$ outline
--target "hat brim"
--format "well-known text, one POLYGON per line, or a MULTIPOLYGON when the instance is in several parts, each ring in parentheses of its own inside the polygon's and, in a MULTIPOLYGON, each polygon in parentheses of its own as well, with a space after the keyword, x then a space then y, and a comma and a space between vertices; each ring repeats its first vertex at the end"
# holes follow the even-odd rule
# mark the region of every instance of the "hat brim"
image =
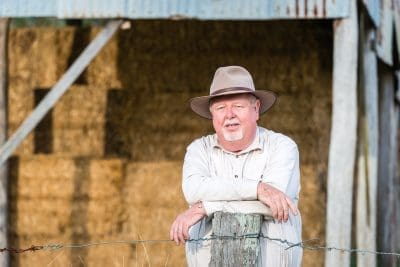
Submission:
POLYGON ((260 114, 264 113, 273 106, 276 101, 276 94, 270 91, 260 90, 251 91, 253 92, 236 90, 234 91, 230 91, 226 92, 216 95, 195 97, 189 100, 190 106, 193 111, 200 116, 209 119, 213 119, 209 109, 209 103, 211 99, 217 97, 225 95, 230 95, 247 93, 252 94, 257 97, 260 101, 260 114))

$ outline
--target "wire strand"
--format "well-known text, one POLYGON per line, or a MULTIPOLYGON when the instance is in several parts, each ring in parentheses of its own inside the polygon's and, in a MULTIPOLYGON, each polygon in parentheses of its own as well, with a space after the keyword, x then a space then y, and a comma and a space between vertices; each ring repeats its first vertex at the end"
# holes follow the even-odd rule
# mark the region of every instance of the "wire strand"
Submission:
MULTIPOLYGON (((395 256, 400 257, 400 253, 390 252, 370 251, 372 250, 349 248, 351 249, 340 248, 332 246, 312 245, 306 245, 308 244, 320 240, 316 238, 307 240, 297 243, 293 243, 285 239, 268 237, 258 233, 256 234, 252 234, 229 236, 220 236, 212 235, 209 237, 194 239, 189 239, 185 242, 199 242, 213 240, 226 240, 249 239, 260 239, 262 238, 279 243, 285 246, 285 250, 292 249, 298 247, 312 251, 318 250, 331 251, 337 251, 350 253, 369 254, 388 256, 395 256)), ((23 249, 19 248, 4 248, 0 249, 0 252, 18 253, 33 252, 41 250, 56 250, 69 248, 72 249, 87 248, 97 246, 106 245, 129 244, 152 243, 171 243, 174 241, 167 239, 150 239, 148 240, 125 240, 105 241, 77 244, 50 244, 37 246, 33 245, 31 247, 23 249)))

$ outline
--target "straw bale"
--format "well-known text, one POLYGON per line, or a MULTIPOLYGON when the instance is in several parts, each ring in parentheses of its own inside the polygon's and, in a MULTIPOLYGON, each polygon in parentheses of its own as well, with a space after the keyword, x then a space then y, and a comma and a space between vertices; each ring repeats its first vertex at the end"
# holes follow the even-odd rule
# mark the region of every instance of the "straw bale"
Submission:
POLYGON ((100 124, 100 125, 104 124, 104 116, 106 101, 106 93, 105 88, 88 86, 80 86, 76 85, 71 87, 55 106, 54 111, 54 128, 62 127, 61 128, 77 127, 88 124, 93 125, 100 124))
POLYGON ((48 198, 50 197, 43 198, 39 198, 19 197, 17 201, 14 202, 10 208, 11 213, 12 212, 24 214, 33 213, 41 213, 52 214, 58 217, 71 216, 72 206, 74 203, 68 198, 48 198))
POLYGON ((104 134, 100 127, 89 129, 83 127, 79 128, 64 130, 60 128, 55 128, 53 132, 53 150, 54 154, 65 156, 95 156, 102 155, 104 150, 104 134))
POLYGON ((125 188, 126 201, 131 205, 139 207, 143 206, 164 207, 172 207, 176 208, 182 205, 183 196, 181 192, 181 174, 182 162, 176 161, 178 162, 159 162, 139 163, 133 162, 127 165, 126 183, 125 188))
POLYGON ((120 196, 124 186, 125 172, 125 165, 123 160, 117 159, 108 159, 106 160, 92 160, 90 163, 90 186, 88 192, 91 199, 102 199, 120 196))
POLYGON ((106 94, 104 89, 84 86, 73 86, 70 90, 57 104, 54 109, 53 120, 53 152, 61 155, 102 155, 104 148, 104 114, 106 98, 106 94))
MULTIPOLYGON (((74 258, 70 255, 76 254, 73 252, 80 251, 85 251, 88 249, 75 250, 77 249, 67 249, 65 248, 60 250, 41 250, 34 253, 30 253, 10 254, 12 258, 13 266, 71 266, 71 261, 74 258)), ((13 247, 18 247, 27 248, 33 245, 60 244, 69 244, 74 243, 71 238, 69 233, 64 234, 60 233, 56 236, 40 235, 19 235, 17 243, 14 238, 12 240, 13 244, 9 244, 13 247)), ((73 266, 79 266, 77 265, 72 265, 73 266)))
POLYGON ((30 113, 33 108, 34 100, 33 102, 34 96, 33 91, 29 86, 26 81, 20 79, 14 78, 16 79, 12 79, 9 85, 8 96, 8 111, 9 109, 8 115, 9 127, 14 126, 14 129, 19 126, 22 122, 30 113))
MULTIPOLYGON (((326 216, 325 207, 325 202, 326 196, 322 187, 323 183, 321 176, 321 173, 318 173, 316 166, 303 164, 301 167, 301 190, 299 204, 299 208, 302 216, 303 226, 303 240, 318 238, 322 241, 325 234, 325 220, 326 216)), ((303 264, 305 266, 323 266, 324 252, 309 251, 305 250, 303 264)))
MULTIPOLYGON (((182 246, 179 247, 175 246, 171 243, 163 243, 159 244, 153 243, 147 243, 143 244, 133 245, 122 244, 101 246, 93 247, 85 253, 81 250, 74 250, 71 256, 73 261, 78 265, 83 264, 86 266, 184 266, 184 250, 182 246)), ((140 236, 134 236, 129 239, 140 239, 140 236)))
POLYGON ((143 239, 169 239, 169 231, 171 226, 177 215, 187 209, 187 206, 183 205, 184 207, 181 208, 182 204, 178 202, 177 203, 176 207, 167 207, 159 206, 157 207, 153 205, 149 206, 131 206, 127 209, 128 213, 128 219, 125 223, 124 228, 126 227, 131 234, 140 234, 143 239))
POLYGON ((74 192, 74 185, 73 180, 67 180, 61 179, 57 180, 51 179, 27 179, 18 186, 17 193, 17 197, 27 197, 36 198, 45 197, 52 198, 56 197, 65 198, 71 198, 74 192))
POLYGON ((61 250, 57 250, 55 251, 42 251, 34 253, 24 253, 13 255, 11 257, 13 263, 18 263, 14 266, 80 266, 78 265, 72 265, 71 258, 67 251, 61 250))
MULTIPOLYGON (((94 86, 110 88, 121 88, 121 83, 118 78, 118 67, 116 59, 121 52, 118 48, 118 37, 119 33, 117 33, 102 49, 98 55, 94 59, 92 63, 88 66, 87 75, 87 79, 88 83, 94 86)), ((92 40, 99 33, 100 29, 92 28, 91 33, 90 32, 92 40)), ((129 72, 129 68, 125 71, 129 72)))
POLYGON ((72 180, 75 174, 75 161, 71 158, 63 157, 59 157, 40 155, 41 156, 23 157, 19 157, 18 172, 18 179, 20 184, 22 185, 29 180, 44 179, 68 180, 72 180))
POLYGON ((104 200, 89 200, 88 204, 85 217, 86 217, 85 229, 89 235, 98 236, 105 236, 113 233, 117 233, 120 229, 122 210, 123 209, 122 205, 121 197, 117 196, 104 200))
POLYGON ((62 216, 59 214, 55 214, 51 212, 47 213, 43 212, 31 213, 16 213, 12 212, 10 215, 10 220, 13 221, 13 227, 9 228, 11 232, 18 233, 18 235, 24 235, 33 236, 37 235, 52 236, 56 236, 60 234, 60 230, 65 228, 69 225, 70 221, 70 216, 62 216))

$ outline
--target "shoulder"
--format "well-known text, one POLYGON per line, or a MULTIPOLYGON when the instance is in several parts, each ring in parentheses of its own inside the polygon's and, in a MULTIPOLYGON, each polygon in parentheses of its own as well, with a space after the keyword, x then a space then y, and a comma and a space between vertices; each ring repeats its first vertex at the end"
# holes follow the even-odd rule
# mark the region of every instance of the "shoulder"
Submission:
POLYGON ((211 148, 215 145, 216 141, 216 137, 215 134, 210 134, 212 135, 207 135, 196 139, 190 144, 188 145, 187 150, 187 151, 191 151, 195 150, 199 151, 203 151, 207 150, 211 148))
POLYGON ((259 127, 259 131, 260 137, 264 143, 264 146, 272 150, 279 149, 296 149, 297 151, 297 145, 293 139, 281 133, 274 132, 274 131, 259 127))

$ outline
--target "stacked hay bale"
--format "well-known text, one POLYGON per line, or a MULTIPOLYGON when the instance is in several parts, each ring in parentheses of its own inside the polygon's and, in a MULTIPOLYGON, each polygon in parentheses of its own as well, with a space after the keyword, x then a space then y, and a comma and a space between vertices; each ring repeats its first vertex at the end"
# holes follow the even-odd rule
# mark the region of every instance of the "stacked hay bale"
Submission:
MULTIPOLYGON (((10 178, 10 228, 12 245, 17 247, 53 243, 84 243, 108 240, 168 239, 169 226, 177 214, 186 208, 180 186, 182 162, 186 146, 195 138, 212 132, 211 123, 191 113, 186 102, 190 97, 207 94, 212 75, 218 66, 233 64, 243 65, 253 73, 256 86, 260 89, 272 89, 281 96, 275 108, 260 119, 260 124, 276 131, 288 134, 299 144, 301 155, 303 187, 300 204, 304 223, 304 238, 324 237, 324 191, 330 119, 331 33, 329 23, 313 22, 210 22, 188 21, 134 21, 130 30, 119 32, 99 54, 80 78, 54 108, 34 133, 27 138, 11 159, 10 178), (289 35, 292 42, 286 42, 289 35)), ((47 90, 55 84, 80 49, 97 33, 99 29, 59 28, 36 28, 32 29, 12 29, 10 39, 10 58, 9 121, 10 134, 16 129, 47 90)), ((15 266, 76 265, 88 266, 131 265, 137 264, 181 266, 185 263, 183 248, 165 242, 161 243, 107 245, 85 248, 14 255, 12 259, 15 266)), ((315 261, 315 254, 306 251, 304 262, 305 266, 320 266, 322 262, 315 261)))

